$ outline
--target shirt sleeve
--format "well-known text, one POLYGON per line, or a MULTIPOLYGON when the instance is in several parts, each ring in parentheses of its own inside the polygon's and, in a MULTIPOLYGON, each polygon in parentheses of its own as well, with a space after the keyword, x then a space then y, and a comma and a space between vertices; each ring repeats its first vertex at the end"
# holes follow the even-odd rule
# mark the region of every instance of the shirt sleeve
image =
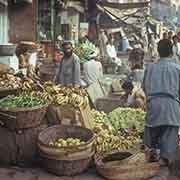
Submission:
POLYGON ((60 62, 57 66, 57 68, 55 70, 55 75, 54 79, 53 79, 55 83, 59 83, 60 71, 61 66, 60 68, 61 64, 60 62))
POLYGON ((77 56, 75 59, 74 66, 74 85, 80 85, 81 84, 80 81, 80 60, 77 56))
POLYGON ((145 85, 147 73, 147 69, 146 67, 144 74, 142 85, 142 89, 144 92, 146 96, 147 94, 146 93, 146 89, 145 85))

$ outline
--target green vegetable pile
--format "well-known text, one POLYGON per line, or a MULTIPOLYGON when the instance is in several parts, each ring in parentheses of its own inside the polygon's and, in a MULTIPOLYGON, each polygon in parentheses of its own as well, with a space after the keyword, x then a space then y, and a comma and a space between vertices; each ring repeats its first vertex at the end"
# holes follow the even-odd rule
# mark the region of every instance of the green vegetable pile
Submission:
POLYGON ((74 52, 79 56, 81 63, 84 63, 90 60, 90 57, 92 53, 96 50, 96 47, 91 42, 88 42, 80 44, 75 47, 74 52))
POLYGON ((131 127, 135 125, 131 122, 132 119, 135 124, 139 124, 138 126, 142 123, 142 127, 140 128, 143 128, 144 116, 145 113, 139 110, 140 109, 122 108, 118 108, 112 112, 108 115, 103 112, 99 112, 95 110, 92 110, 91 112, 93 119, 93 130, 95 134, 95 148, 96 152, 109 152, 113 150, 127 150, 133 148, 139 143, 140 139, 140 132, 136 129, 137 127, 131 127), (124 121, 128 121, 130 123, 129 124, 124 123, 124 121), (133 118, 134 116, 135 114, 135 118, 133 118), (118 121, 116 122, 113 121, 118 121))
POLYGON ((0 107, 3 108, 20 108, 33 107, 46 104, 46 102, 42 99, 32 96, 26 95, 22 95, 18 96, 9 96, 0 100, 0 107))
POLYGON ((109 113, 108 116, 109 122, 116 131, 118 131, 122 129, 135 129, 139 132, 142 132, 144 127, 144 121, 146 113, 140 109, 128 108, 118 108, 109 113))

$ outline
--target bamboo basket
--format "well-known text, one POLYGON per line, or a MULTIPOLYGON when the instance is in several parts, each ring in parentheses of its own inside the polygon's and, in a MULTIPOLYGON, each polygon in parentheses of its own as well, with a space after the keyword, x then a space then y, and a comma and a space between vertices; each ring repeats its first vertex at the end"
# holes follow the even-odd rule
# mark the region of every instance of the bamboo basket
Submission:
POLYGON ((155 162, 153 163, 134 163, 128 164, 128 161, 124 161, 127 157, 128 159, 132 154, 128 152, 114 152, 110 154, 98 155, 95 156, 95 160, 96 168, 99 174, 105 178, 111 180, 145 180, 149 179, 153 177, 159 172, 160 168, 159 164, 155 162), (115 163, 115 161, 118 161, 118 163, 115 163), (123 162, 121 163, 122 160, 123 162))
POLYGON ((40 124, 42 119, 44 118, 48 105, 46 104, 47 105, 38 106, 30 108, 0 108, 0 120, 1 126, 5 127, 11 130, 15 130, 31 128, 38 127, 40 124))
POLYGON ((94 141, 94 135, 92 131, 88 129, 76 126, 58 125, 46 129, 39 134, 38 141, 38 145, 39 153, 42 159, 42 164, 45 169, 50 172, 60 176, 64 175, 68 176, 72 176, 80 173, 86 170, 89 166, 91 162, 92 158, 94 154, 94 149, 93 145, 94 141), (84 145, 65 147, 58 148, 50 146, 49 147, 49 142, 55 140, 59 138, 63 138, 65 139, 70 137, 73 138, 78 138, 81 140, 86 142, 84 145))

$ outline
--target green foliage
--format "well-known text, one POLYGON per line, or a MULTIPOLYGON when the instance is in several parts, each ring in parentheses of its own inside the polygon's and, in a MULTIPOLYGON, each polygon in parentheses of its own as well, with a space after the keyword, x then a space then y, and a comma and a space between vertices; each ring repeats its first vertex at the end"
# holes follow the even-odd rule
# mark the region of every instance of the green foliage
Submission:
POLYGON ((9 96, 1 100, 0 101, 0 107, 7 108, 15 108, 19 107, 17 108, 33 107, 45 104, 45 101, 42 99, 35 97, 27 95, 21 95, 19 96, 9 96))
POLYGON ((91 54, 95 52, 96 48, 95 45, 90 42, 86 42, 86 43, 79 44, 75 46, 74 52, 78 55, 81 61, 81 63, 84 63, 90 60, 91 54))

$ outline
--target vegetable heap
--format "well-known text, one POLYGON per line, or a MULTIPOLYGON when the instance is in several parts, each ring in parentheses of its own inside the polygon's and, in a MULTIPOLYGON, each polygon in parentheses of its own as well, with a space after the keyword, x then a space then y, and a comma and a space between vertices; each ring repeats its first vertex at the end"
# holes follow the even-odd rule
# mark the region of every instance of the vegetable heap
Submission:
POLYGON ((21 96, 7 96, 7 97, 2 99, 1 101, 0 99, 0 107, 3 108, 20 108, 33 107, 46 104, 46 102, 42 99, 36 97, 24 95, 19 95, 21 96))
POLYGON ((93 117, 94 127, 93 129, 96 136, 95 145, 96 151, 99 152, 109 152, 113 150, 125 150, 133 148, 139 141, 140 139, 140 134, 141 132, 139 127, 141 123, 143 129, 143 123, 144 119, 143 119, 145 114, 144 112, 138 109, 124 108, 118 108, 112 112, 108 115, 103 112, 99 112, 94 110, 91 111, 93 117), (124 123, 124 118, 130 123, 124 123), (138 124, 139 125, 134 127, 134 124, 138 124), (116 123, 113 121, 117 121, 116 123), (132 119, 133 123, 131 121, 132 119), (134 114, 131 113, 133 112, 134 114), (122 120, 122 125, 121 123, 122 120), (118 126, 115 125, 117 124, 118 126))
POLYGON ((15 76, 11 74, 4 74, 0 75, 0 89, 16 89, 21 87, 22 85, 22 83, 21 78, 15 76))
POLYGON ((108 115, 109 122, 113 127, 116 131, 118 131, 122 129, 128 129, 126 128, 135 129, 139 132, 142 132, 144 127, 145 112, 140 109, 126 108, 118 108, 114 110, 108 115))

